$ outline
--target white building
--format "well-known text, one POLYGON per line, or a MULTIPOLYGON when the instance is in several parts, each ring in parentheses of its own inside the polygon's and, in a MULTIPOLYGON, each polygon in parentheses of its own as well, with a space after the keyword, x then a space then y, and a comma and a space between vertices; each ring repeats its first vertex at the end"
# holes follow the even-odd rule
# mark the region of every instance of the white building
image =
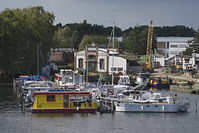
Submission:
POLYGON ((153 55, 154 59, 155 64, 156 62, 156 67, 166 66, 165 65, 165 57, 162 55, 155 54, 153 55))
POLYGON ((167 58, 171 58, 176 55, 179 55, 189 47, 192 43, 193 37, 158 37, 157 40, 157 53, 163 55, 167 58))
POLYGON ((189 56, 184 56, 182 59, 182 68, 185 70, 191 69, 195 66, 196 62, 195 57, 189 56))
POLYGON ((114 55, 112 49, 107 49, 95 47, 87 47, 84 51, 75 52, 74 58, 75 57, 75 68, 87 70, 90 72, 103 72, 112 73, 112 69, 114 73, 121 73, 125 75, 127 72, 127 59, 124 58, 119 56, 119 54, 115 49, 114 51, 114 55))

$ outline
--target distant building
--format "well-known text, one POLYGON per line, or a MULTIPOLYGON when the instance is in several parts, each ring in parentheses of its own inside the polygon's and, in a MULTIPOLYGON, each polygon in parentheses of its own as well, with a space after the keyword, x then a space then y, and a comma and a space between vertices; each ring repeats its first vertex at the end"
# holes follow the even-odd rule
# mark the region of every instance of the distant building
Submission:
POLYGON ((163 55, 155 54, 153 55, 154 59, 155 67, 158 67, 156 68, 160 67, 165 66, 165 57, 163 55))
POLYGON ((90 72, 103 72, 111 74, 113 70, 113 72, 119 74, 119 73, 124 75, 129 73, 132 68, 131 64, 133 59, 132 60, 128 59, 127 58, 126 56, 122 55, 120 55, 116 49, 101 48, 93 46, 94 47, 87 47, 86 49, 75 53, 74 58, 75 56, 75 67, 78 69, 82 69, 87 70, 90 72))
POLYGON ((168 59, 174 57, 176 55, 181 55, 182 52, 186 50, 189 46, 190 45, 192 44, 192 40, 195 38, 192 37, 158 37, 157 40, 157 53, 161 55, 162 55, 168 59))
POLYGON ((66 65, 70 63, 73 63, 74 61, 74 50, 70 48, 57 48, 55 49, 51 49, 50 55, 49 57, 49 61, 50 63, 54 63, 59 66, 60 65, 66 65))

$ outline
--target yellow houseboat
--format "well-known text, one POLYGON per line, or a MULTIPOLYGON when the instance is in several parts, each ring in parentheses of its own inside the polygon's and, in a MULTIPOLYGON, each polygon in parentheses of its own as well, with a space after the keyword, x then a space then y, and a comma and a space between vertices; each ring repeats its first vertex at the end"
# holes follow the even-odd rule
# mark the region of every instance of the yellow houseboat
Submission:
POLYGON ((34 103, 32 108, 32 112, 35 113, 55 113, 72 112, 96 112, 97 108, 97 106, 96 102, 92 100, 92 94, 89 92, 73 91, 75 92, 69 91, 64 91, 60 92, 37 92, 33 93, 34 99, 34 103))

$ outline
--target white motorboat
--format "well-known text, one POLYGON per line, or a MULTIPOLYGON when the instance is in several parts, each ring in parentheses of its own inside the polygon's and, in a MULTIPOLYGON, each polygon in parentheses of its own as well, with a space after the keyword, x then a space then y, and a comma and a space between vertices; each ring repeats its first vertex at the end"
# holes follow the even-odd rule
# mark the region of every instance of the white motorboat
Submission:
POLYGON ((135 97, 130 97, 123 99, 114 100, 115 110, 115 111, 128 112, 165 112, 187 112, 189 108, 190 103, 186 101, 179 101, 174 98, 176 97, 169 96, 163 97, 162 98, 161 93, 149 93, 147 94, 143 94, 138 97, 137 96, 139 95, 133 96, 135 97))
POLYGON ((38 91, 48 91, 50 89, 59 89, 57 85, 54 83, 50 81, 25 81, 23 86, 22 87, 22 88, 24 92, 23 92, 25 96, 25 102, 33 102, 33 98, 32 96, 33 92, 38 91))

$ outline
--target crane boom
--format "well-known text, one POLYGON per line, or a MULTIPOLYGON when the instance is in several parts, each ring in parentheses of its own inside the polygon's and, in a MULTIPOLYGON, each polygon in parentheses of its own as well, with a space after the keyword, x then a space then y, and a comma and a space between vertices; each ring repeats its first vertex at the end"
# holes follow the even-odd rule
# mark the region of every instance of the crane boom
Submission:
POLYGON ((152 54, 152 49, 153 35, 153 26, 152 28, 153 21, 150 21, 150 23, 148 27, 148 32, 147 43, 146 58, 146 59, 144 63, 144 70, 151 70, 152 68, 152 64, 151 60, 152 54))

